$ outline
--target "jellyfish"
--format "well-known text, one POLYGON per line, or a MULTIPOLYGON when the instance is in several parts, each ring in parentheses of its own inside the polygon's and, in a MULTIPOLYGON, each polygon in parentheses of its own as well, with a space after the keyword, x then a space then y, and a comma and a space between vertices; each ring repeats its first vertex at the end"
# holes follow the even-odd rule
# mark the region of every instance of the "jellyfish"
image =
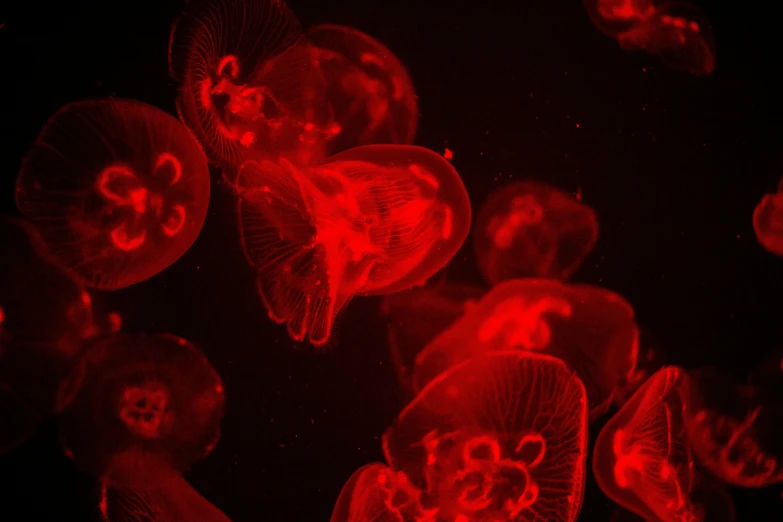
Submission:
POLYGON ((587 399, 582 381, 561 361, 548 355, 522 351, 500 351, 486 354, 460 363, 429 383, 399 415, 383 437, 384 454, 392 469, 403 472, 414 487, 421 491, 421 504, 426 509, 438 509, 434 520, 476 520, 499 521, 548 520, 573 522, 578 516, 583 498, 587 435, 587 399))
POLYGON ((39 418, 57 412, 57 391, 62 379, 70 373, 77 360, 86 340, 94 334, 91 299, 82 286, 60 267, 49 262, 43 239, 29 223, 9 218, 0 218, 0 400, 3 424, 0 428, 0 450, 9 449, 26 438, 33 430, 39 418))
POLYGON ((593 457, 593 472, 600 489, 613 501, 647 520, 666 522, 687 522, 704 520, 704 507, 694 502, 691 494, 699 480, 685 431, 685 423, 688 376, 681 368, 667 366, 655 373, 609 421, 600 432, 596 440, 593 457))
POLYGON ((520 182, 506 186, 492 194, 482 206, 477 217, 474 246, 477 261, 482 274, 488 283, 495 285, 504 280, 519 277, 543 277, 559 279, 567 279, 579 266, 585 257, 592 249, 598 237, 598 222, 593 210, 570 195, 546 184, 535 182, 520 182))
POLYGON ((652 0, 584 0, 584 5, 593 24, 606 36, 615 37, 636 25, 654 16, 655 10, 652 0))
POLYGON ((753 226, 758 242, 765 250, 778 256, 783 256, 783 178, 781 178, 778 187, 777 193, 764 195, 761 200, 755 208, 753 214, 753 226))
POLYGON ((318 25, 307 31, 307 37, 315 47, 315 52, 326 81, 328 102, 333 112, 338 131, 329 141, 327 148, 331 154, 362 145, 383 143, 394 144, 410 144, 414 140, 418 119, 417 97, 406 69, 394 54, 382 44, 368 35, 350 27, 331 25, 318 25))
POLYGON ((180 475, 194 463, 210 453, 218 441, 223 407, 223 387, 220 377, 200 351, 186 340, 170 335, 117 334, 100 340, 86 350, 76 370, 60 389, 60 400, 67 405, 60 416, 59 428, 64 452, 80 467, 110 485, 133 488, 165 487, 168 482, 180 480, 180 475))
POLYGON ((470 311, 486 292, 485 288, 470 283, 447 282, 440 285, 430 285, 384 296, 381 309, 388 322, 387 337, 392 360, 400 383, 404 389, 411 390, 413 386, 412 377, 416 357, 426 345, 466 313, 470 311))
POLYGON ((783 397, 771 397, 756 383, 739 383, 726 373, 713 368, 699 368, 691 373, 691 381, 686 429, 695 454, 701 464, 715 476, 733 485, 747 487, 763 487, 783 481, 783 431, 779 426, 783 408, 783 397))
POLYGON ((174 118, 154 107, 133 100, 105 99, 72 103, 59 110, 47 123, 24 160, 17 180, 16 199, 18 208, 40 231, 52 256, 88 286, 106 290, 122 288, 150 278, 175 262, 186 252, 199 234, 205 218, 209 199, 210 183, 208 165, 199 145, 185 127, 174 118))
POLYGON ((643 50, 658 57, 670 69, 687 71, 695 75, 709 75, 715 70, 715 48, 710 26, 706 16, 692 4, 678 1, 667 1, 655 7, 655 14, 640 22, 618 36, 618 42, 624 50, 643 50))
POLYGON ((638 352, 634 369, 626 375, 621 378, 616 387, 613 396, 613 405, 618 408, 622 407, 647 380, 665 364, 665 353, 660 342, 650 329, 642 325, 637 324, 638 352))
POLYGON ((470 358, 492 351, 516 349, 525 351, 544 353, 561 359, 578 374, 587 391, 591 420, 605 412, 610 404, 617 385, 635 369, 638 349, 633 307, 620 296, 608 290, 588 285, 571 285, 552 280, 534 279, 508 280, 495 287, 481 299, 466 313, 420 352, 415 362, 413 377, 414 388, 419 389, 452 366, 470 358))
POLYGON ((364 466, 355 471, 343 487, 334 508, 330 522, 357 522, 406 521, 435 522, 433 516, 437 513, 436 509, 425 510, 421 504, 421 492, 410 483, 404 473, 391 470, 388 466, 380 463, 373 463, 364 466))
POLYGON ((470 220, 470 204, 462 181, 448 162, 434 152, 419 147, 399 145, 371 145, 355 148, 332 157, 317 167, 301 169, 288 162, 247 162, 241 170, 238 211, 242 244, 249 262, 257 271, 257 287, 271 319, 278 323, 285 323, 292 339, 300 341, 306 338, 315 346, 328 342, 335 317, 354 295, 378 295, 394 293, 423 284, 452 258, 467 237, 470 220))
MULTIPOLYGON (((213 161, 225 167, 238 167, 247 159, 276 159, 283 157, 296 164, 306 164, 324 158, 326 140, 336 132, 325 94, 325 80, 312 47, 305 41, 300 24, 282 0, 201 0, 191 2, 172 27, 169 49, 169 73, 179 85, 177 104, 180 117, 204 146, 213 161)), ((229 182, 235 181, 231 168, 223 171, 229 182)))

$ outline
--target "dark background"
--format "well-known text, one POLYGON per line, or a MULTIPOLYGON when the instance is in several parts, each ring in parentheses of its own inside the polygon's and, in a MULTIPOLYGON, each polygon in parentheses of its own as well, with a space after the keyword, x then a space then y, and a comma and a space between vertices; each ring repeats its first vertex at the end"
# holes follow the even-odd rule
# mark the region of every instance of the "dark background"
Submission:
MULTIPOLYGON (((759 248, 750 223, 754 205, 781 178, 781 121, 779 20, 738 2, 698 2, 713 24, 718 68, 712 77, 698 78, 664 69, 653 56, 622 51, 613 40, 596 31, 578 0, 523 0, 423 4, 420 0, 370 1, 291 0, 291 6, 306 27, 323 21, 354 26, 385 42, 408 67, 420 99, 421 118, 416 143, 440 152, 448 145, 476 208, 492 190, 515 179, 537 178, 574 193, 579 188, 599 217, 602 237, 573 280, 603 285, 624 295, 635 306, 640 322, 658 339, 668 361, 690 367, 713 363, 741 376, 779 346, 783 287, 783 261, 759 248)), ((380 437, 407 399, 397 387, 375 298, 356 298, 337 326, 334 347, 323 355, 291 344, 283 328, 271 325, 256 295, 252 275, 240 251, 231 195, 215 182, 209 213, 200 238, 179 262, 147 282, 110 294, 96 294, 97 306, 121 312, 126 331, 173 332, 201 346, 226 381, 227 396, 223 436, 215 452, 186 475, 193 486, 235 521, 327 521, 343 482, 362 464, 381 460, 380 437)), ((45 120, 62 105, 78 99, 113 95, 138 99, 175 114, 175 86, 167 75, 166 51, 170 25, 182 2, 72 1, 48 5, 10 0, 0 7, 0 112, 0 207, 13 214, 13 180, 24 152, 45 120)), ((20 448, 0 461, 0 520, 85 520, 96 514, 97 485, 60 453, 53 421, 20 448)), ((781 520, 780 487, 763 490, 732 490, 740 521, 781 520)), ((581 520, 606 521, 614 507, 589 480, 581 520)), ((470 239, 448 269, 452 278, 476 279, 470 239)))

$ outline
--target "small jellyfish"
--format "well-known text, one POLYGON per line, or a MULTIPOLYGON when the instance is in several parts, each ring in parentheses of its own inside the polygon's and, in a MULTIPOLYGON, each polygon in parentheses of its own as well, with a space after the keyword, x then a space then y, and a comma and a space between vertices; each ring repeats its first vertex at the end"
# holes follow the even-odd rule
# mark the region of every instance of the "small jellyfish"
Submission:
POLYGON ((715 49, 709 23, 703 13, 691 4, 677 1, 669 1, 655 7, 655 15, 638 23, 618 36, 620 47, 626 50, 643 50, 658 57, 668 68, 687 71, 695 75, 709 75, 715 70, 715 49))
POLYGON ((593 472, 600 489, 613 501, 647 520, 666 522, 687 522, 704 520, 704 507, 695 503, 691 495, 698 479, 685 431, 685 422, 688 376, 682 369, 670 366, 661 369, 648 380, 604 427, 596 440, 593 457, 593 472))
POLYGON ((561 359, 578 374, 586 389, 589 402, 591 419, 605 412, 610 404, 617 385, 635 369, 638 350, 636 325, 632 306, 620 296, 608 290, 588 285, 571 285, 552 280, 536 279, 520 279, 506 281, 493 288, 466 313, 420 352, 416 360, 413 375, 414 388, 418 389, 455 364, 490 351, 517 349, 544 353, 561 359))
POLYGON ((206 158, 197 142, 181 123, 161 110, 134 100, 105 99, 76 102, 62 108, 49 120, 24 160, 17 180, 16 193, 17 206, 36 226, 42 235, 52 256, 90 287, 108 290, 122 288, 145 280, 162 271, 181 257, 196 239, 205 219, 209 199, 210 181, 206 158))
POLYGON ((753 214, 753 226, 758 242, 765 250, 778 256, 783 257, 783 178, 781 178, 777 193, 764 195, 761 200, 755 208, 753 214))
POLYGON ((183 339, 170 335, 117 334, 100 340, 86 350, 77 369, 61 389, 60 398, 66 405, 60 417, 60 433, 64 452, 82 468, 109 484, 127 487, 152 487, 177 478, 194 463, 209 454, 218 441, 223 404, 223 388, 220 377, 207 360, 195 347, 183 339))
POLYGON ((328 149, 331 154, 361 145, 381 143, 398 144, 410 144, 414 139, 418 121, 418 110, 417 97, 406 69, 394 54, 382 44, 368 35, 350 27, 331 25, 317 25, 306 32, 309 40, 314 45, 317 58, 326 80, 328 102, 333 111, 338 132, 329 140, 328 149))
POLYGON ((33 429, 37 418, 56 412, 56 396, 61 380, 70 373, 83 348, 85 340, 93 335, 91 298, 71 276, 61 268, 47 261, 47 253, 42 239, 29 223, 8 218, 0 218, 0 397, 1 409, 7 413, 0 416, 5 424, 0 429, 0 450, 9 448, 22 441, 33 429))
POLYGON ((163 480, 156 481, 155 485, 127 487, 101 482, 100 492, 99 511, 102 522, 156 522, 160 521, 171 522, 230 522, 229 518, 200 494, 179 474, 172 473, 163 480))
POLYGON ((330 522, 353 522, 434 521, 433 516, 437 513, 437 509, 425 510, 420 501, 421 492, 410 483, 404 473, 394 471, 384 464, 373 463, 364 466, 355 471, 343 487, 333 510, 330 522))
POLYGON ((429 383, 401 413, 383 437, 384 454, 392 469, 403 473, 421 494, 420 501, 425 510, 438 510, 432 520, 466 521, 470 520, 505 521, 541 520, 575 521, 580 511, 584 488, 587 433, 587 402, 584 387, 578 377, 559 360, 546 355, 521 351, 489 353, 461 363, 429 383))
POLYGON ((543 277, 559 279, 567 279, 579 266, 585 257, 592 249, 598 237, 598 222, 593 210, 570 195, 546 184, 535 182, 520 182, 506 186, 492 194, 482 206, 477 216, 474 247, 476 258, 482 274, 488 283, 495 285, 504 280, 519 277, 543 277))
MULTIPOLYGON (((296 164, 305 164, 322 159, 326 140, 336 132, 325 96, 325 81, 312 47, 305 41, 301 26, 282 0, 199 0, 190 3, 172 28, 169 49, 169 67, 171 76, 179 83, 178 109, 181 119, 194 133, 214 161, 225 167, 238 167, 247 159, 275 159, 283 157, 296 164)), ((223 174, 233 183, 233 169, 226 169, 223 174)))
POLYGON ((615 37, 631 28, 635 25, 654 16, 655 10, 652 0, 584 0, 584 4, 592 22, 606 36, 615 37))
POLYGON ((327 343, 335 317, 353 296, 389 294, 421 285, 452 258, 467 237, 470 220, 470 204, 462 181, 451 165, 436 153, 419 147, 400 145, 371 145, 352 149, 329 158, 328 162, 312 168, 300 169, 288 162, 247 162, 240 171, 238 211, 242 244, 250 264, 257 269, 257 287, 271 319, 287 325, 289 335, 298 342, 307 337, 314 346, 327 343))
POLYGON ((686 418, 686 429, 696 457, 712 474, 733 485, 747 487, 763 487, 783 481, 783 430, 779 426, 783 408, 780 398, 776 401, 766 395, 757 385, 736 383, 728 374, 712 368, 701 368, 692 372, 689 399, 689 413, 686 418))
POLYGON ((448 282, 440 285, 430 285, 384 296, 381 307, 381 312, 388 320, 387 337, 392 360, 400 382, 403 388, 411 390, 414 364, 417 356, 425 346, 462 316, 474 307, 478 301, 486 292, 485 288, 467 283, 448 282))

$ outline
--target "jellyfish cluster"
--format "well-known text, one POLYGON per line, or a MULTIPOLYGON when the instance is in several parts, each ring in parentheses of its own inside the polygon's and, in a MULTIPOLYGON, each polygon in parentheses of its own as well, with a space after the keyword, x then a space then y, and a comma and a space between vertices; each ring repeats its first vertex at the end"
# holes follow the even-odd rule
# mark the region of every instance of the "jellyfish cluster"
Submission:
MULTIPOLYGON (((0 451, 10 451, 24 441, 44 418, 55 417, 63 453, 99 483, 102 520, 227 521, 228 517, 187 483, 184 474, 218 445, 225 400, 223 379, 197 345, 173 333, 126 330, 119 315, 92 305, 95 294, 143 284, 177 262, 196 241, 207 217, 213 187, 231 195, 241 249, 266 317, 294 342, 314 347, 312 356, 341 347, 332 332, 355 297, 378 309, 405 405, 379 440, 385 462, 367 463, 348 477, 334 505, 331 522, 575 522, 579 516, 587 479, 591 474, 606 497, 618 505, 617 521, 630 514, 655 522, 733 522, 734 509, 725 486, 760 488, 783 482, 783 357, 779 353, 741 382, 715 368, 663 365, 628 299, 607 288, 569 281, 599 242, 598 211, 576 193, 533 178, 501 186, 482 202, 474 218, 465 183, 446 155, 414 145, 419 116, 418 97, 404 65, 386 46, 356 28, 326 24, 304 28, 282 0, 191 0, 172 25, 168 51, 169 73, 176 86, 176 116, 137 100, 113 98, 73 101, 49 118, 20 164, 15 195, 20 216, 0 218, 0 451), (480 282, 450 278, 447 268, 470 234, 480 282)), ((645 50, 672 68, 706 76, 715 69, 714 46, 706 17, 688 3, 635 0, 585 1, 591 22, 626 49, 645 50)), ((762 248, 783 257, 783 185, 759 202, 752 223, 762 248)))

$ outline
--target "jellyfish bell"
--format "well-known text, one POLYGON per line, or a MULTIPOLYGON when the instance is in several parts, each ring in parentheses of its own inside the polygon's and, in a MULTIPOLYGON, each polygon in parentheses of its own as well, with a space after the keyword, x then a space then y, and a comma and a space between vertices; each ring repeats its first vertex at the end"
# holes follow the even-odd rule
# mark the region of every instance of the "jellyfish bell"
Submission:
POLYGON ((47 123, 24 160, 17 180, 16 199, 18 208, 40 231, 52 256, 88 286, 108 290, 125 287, 152 277, 179 259, 188 249, 198 236, 205 218, 209 199, 209 172, 205 156, 189 131, 174 118, 160 110, 137 101, 117 99, 104 99, 75 102, 59 110, 47 123))
POLYGON ((62 379, 70 373, 82 350, 85 342, 94 332, 91 299, 82 286, 63 269, 49 261, 45 245, 34 227, 27 222, 9 218, 0 218, 0 392, 3 396, 3 409, 8 411, 9 416, 0 441, 0 447, 11 447, 25 438, 38 418, 57 412, 57 390, 62 379))
POLYGON ((209 454, 218 441, 223 403, 223 387, 219 376, 206 359, 195 347, 183 339, 170 335, 117 334, 100 340, 86 350, 77 369, 61 388, 60 397, 65 406, 60 416, 60 434, 65 453, 81 467, 110 484, 133 487, 154 485, 175 479, 195 462, 209 454))
POLYGON ((466 313, 425 347, 416 358, 413 374, 414 389, 419 389, 452 366, 488 352, 514 349, 548 354, 561 359, 579 375, 587 391, 592 419, 605 412, 610 404, 617 385, 635 369, 637 354, 637 333, 632 306, 620 296, 608 290, 588 285, 572 285, 546 279, 516 279, 503 282, 488 292, 466 313))
POLYGON ((420 492, 408 480, 404 473, 394 471, 384 464, 374 463, 363 466, 354 472, 343 487, 334 507, 330 522, 358 522, 404 520, 431 520, 436 510, 425 510, 420 503, 420 492))
POLYGON ((607 36, 614 37, 628 30, 635 25, 654 16, 655 8, 652 0, 584 0, 584 5, 591 20, 598 30, 607 36))
POLYGON ((583 494, 587 435, 587 402, 584 388, 578 377, 559 360, 547 355, 520 351, 487 353, 454 366, 428 384, 414 400, 402 411, 383 437, 384 454, 392 469, 403 472, 421 493, 421 504, 428 509, 438 509, 435 520, 525 520, 545 512, 548 519, 573 522, 579 513, 583 494))
POLYGON ((779 190, 776 194, 765 194, 755 208, 753 214, 753 226, 756 237, 760 245, 769 252, 778 256, 783 256, 783 191, 779 190))
POLYGON ((471 309, 486 292, 485 288, 470 283, 450 282, 440 285, 431 285, 429 282, 423 287, 384 296, 381 309, 388 322, 387 338, 393 362, 401 385, 409 391, 413 388, 413 373, 416 357, 426 345, 471 309))
POLYGON ((715 48, 710 25, 705 15, 690 3, 677 1, 667 1, 655 7, 655 14, 618 35, 618 43, 624 50, 643 50, 658 57, 668 68, 687 71, 695 75, 709 75, 715 70, 715 48))
MULTIPOLYGON (((225 167, 238 167, 247 159, 263 160, 284 157, 295 163, 306 164, 324 157, 326 140, 334 133, 331 112, 325 100, 325 81, 311 46, 304 39, 301 26, 284 2, 275 0, 201 0, 190 3, 172 27, 169 48, 169 67, 171 76, 179 83, 178 109, 181 119, 193 132, 209 153, 211 159, 225 167)), ((227 169, 228 177, 233 178, 234 169, 227 169)))
POLYGON ((647 520, 704 520, 704 506, 694 502, 692 494, 699 480, 685 431, 686 400, 689 385, 687 373, 679 367, 667 366, 655 373, 607 423, 598 435, 593 454, 593 471, 600 488, 613 501, 647 520))
POLYGON ((484 203, 478 213, 474 238, 475 255, 482 274, 488 283, 495 285, 504 280, 519 277, 543 277, 559 279, 567 279, 579 266, 596 243, 598 235, 598 222, 593 210, 567 193, 541 182, 525 181, 506 186, 493 193, 484 203))
POLYGON ((338 132, 329 140, 328 149, 330 154, 361 145, 380 143, 399 144, 409 144, 413 142, 418 121, 418 110, 417 97, 407 71, 397 57, 385 46, 370 36, 354 28, 336 25, 322 24, 307 30, 307 38, 313 45, 318 61, 326 80, 326 96, 333 113, 338 132))
POLYGON ((464 186, 456 172, 447 162, 431 151, 411 146, 374 145, 348 150, 315 167, 304 169, 287 162, 247 162, 240 172, 238 212, 242 242, 246 256, 257 272, 257 287, 271 319, 287 325, 289 335, 296 340, 308 339, 314 346, 327 343, 335 317, 353 296, 392 293, 422 284, 448 262, 464 241, 470 224, 470 206, 464 186))

